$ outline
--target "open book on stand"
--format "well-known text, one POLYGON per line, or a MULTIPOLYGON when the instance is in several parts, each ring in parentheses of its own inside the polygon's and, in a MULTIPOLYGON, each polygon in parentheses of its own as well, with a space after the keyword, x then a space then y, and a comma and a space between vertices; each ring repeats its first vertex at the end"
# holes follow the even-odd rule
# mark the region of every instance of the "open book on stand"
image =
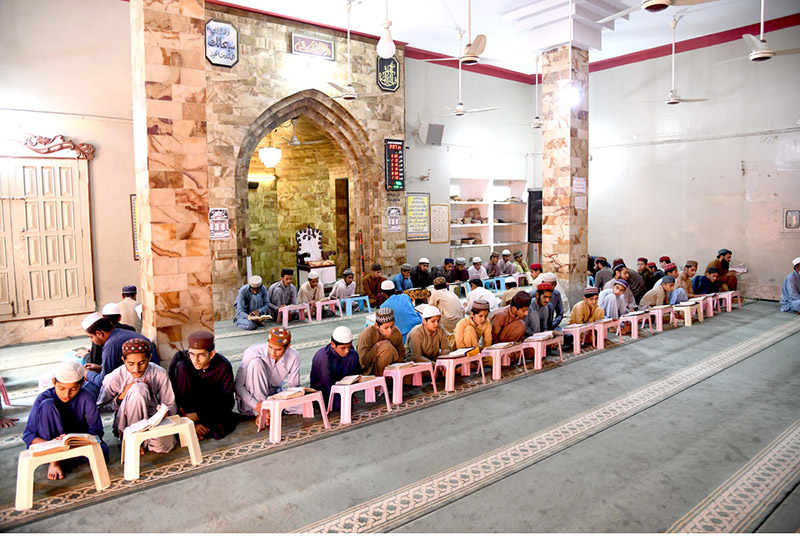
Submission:
POLYGON ((545 332, 536 333, 525 339, 527 341, 532 341, 545 340, 553 337, 554 334, 553 331, 543 331, 545 332))
MULTIPOLYGON (((167 405, 161 404, 155 414, 147 419, 141 420, 128 426, 124 429, 124 433, 135 433, 145 431, 162 423, 163 419, 168 413, 169 409, 167 405)), ((171 426, 175 424, 171 421, 167 421, 163 426, 171 426)))
POLYGON ((95 435, 80 433, 70 433, 59 439, 55 439, 44 442, 31 445, 30 449, 33 456, 39 456, 68 450, 71 448, 94 444, 99 442, 95 435))
POLYGON ((413 362, 399 362, 397 363, 393 363, 386 366, 385 369, 401 369, 410 368, 414 366, 416 364, 413 362))
POLYGON ((458 349, 448 354, 444 355, 438 356, 438 359, 454 359, 464 357, 470 357, 476 355, 481 351, 476 347, 470 347, 468 348, 464 348, 458 349))
POLYGON ((340 380, 334 385, 340 385, 345 386, 368 381, 372 380, 377 377, 373 375, 353 375, 349 376, 346 376, 340 380))

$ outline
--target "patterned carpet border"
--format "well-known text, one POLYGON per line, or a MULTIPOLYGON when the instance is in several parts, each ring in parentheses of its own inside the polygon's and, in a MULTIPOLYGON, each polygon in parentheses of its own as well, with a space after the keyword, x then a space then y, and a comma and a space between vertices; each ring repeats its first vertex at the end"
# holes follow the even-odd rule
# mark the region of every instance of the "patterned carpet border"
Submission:
POLYGON ((738 471, 711 493, 699 504, 670 527, 668 533, 688 532, 695 533, 729 533, 752 532, 763 521, 767 510, 775 507, 779 503, 776 499, 785 495, 795 486, 800 478, 800 420, 792 425, 762 450, 738 471))
POLYGON ((531 435, 434 475, 301 528, 294 532, 387 532, 524 469, 660 402, 736 364, 800 330, 800 318, 783 324, 659 380, 531 435))

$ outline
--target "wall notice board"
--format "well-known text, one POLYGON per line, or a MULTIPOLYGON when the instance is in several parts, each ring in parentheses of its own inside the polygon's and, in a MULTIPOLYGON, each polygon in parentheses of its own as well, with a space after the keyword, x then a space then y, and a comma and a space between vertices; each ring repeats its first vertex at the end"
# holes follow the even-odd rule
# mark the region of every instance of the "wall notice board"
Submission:
POLYGON ((449 243, 450 239, 450 206, 445 204, 432 204, 430 208, 431 232, 430 243, 449 243))
POLYGON ((407 237, 407 241, 418 240, 430 240, 430 194, 424 193, 410 193, 406 195, 407 237))

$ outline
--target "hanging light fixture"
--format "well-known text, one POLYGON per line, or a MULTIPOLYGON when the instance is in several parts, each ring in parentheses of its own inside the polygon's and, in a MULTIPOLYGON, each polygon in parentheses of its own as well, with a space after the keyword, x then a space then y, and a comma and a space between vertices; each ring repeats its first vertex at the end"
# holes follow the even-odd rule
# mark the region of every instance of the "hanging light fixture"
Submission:
POLYGON ((269 146, 261 148, 258 152, 259 160, 268 168, 275 168, 281 158, 281 149, 272 146, 271 137, 272 132, 270 132, 268 142, 269 146))
POLYGON ((383 31, 376 47, 379 58, 388 59, 394 56, 396 49, 389 29, 392 24, 388 16, 388 0, 386 0, 386 18, 382 25, 383 27, 383 31))

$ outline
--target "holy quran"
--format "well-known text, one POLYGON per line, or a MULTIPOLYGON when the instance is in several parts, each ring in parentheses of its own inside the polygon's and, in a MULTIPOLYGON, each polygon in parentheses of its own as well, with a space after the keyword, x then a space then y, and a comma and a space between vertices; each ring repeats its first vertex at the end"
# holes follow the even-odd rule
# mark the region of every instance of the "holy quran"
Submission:
MULTIPOLYGON (((165 404, 160 404, 155 414, 149 418, 141 420, 126 427, 123 433, 135 433, 145 431, 155 426, 159 425, 167 414, 169 410, 168 406, 165 404)), ((164 424, 166 426, 174 424, 170 421, 164 424)))
POLYGON ((59 439, 55 439, 44 442, 31 445, 32 456, 39 456, 68 450, 71 448, 89 445, 99 442, 94 435, 82 433, 70 433, 59 439))
POLYGON ((345 386, 368 381, 372 380, 377 377, 373 375, 352 375, 350 376, 346 376, 337 382, 336 381, 336 385, 341 385, 345 386))
POLYGON ((456 350, 446 355, 442 355, 437 358, 439 359, 454 359, 464 357, 470 357, 478 354, 480 350, 476 347, 471 347, 469 348, 464 348, 456 350))
POLYGON ((385 369, 401 369, 410 368, 414 366, 416 364, 413 362, 401 362, 397 363, 393 363, 389 365, 386 366, 385 369))

